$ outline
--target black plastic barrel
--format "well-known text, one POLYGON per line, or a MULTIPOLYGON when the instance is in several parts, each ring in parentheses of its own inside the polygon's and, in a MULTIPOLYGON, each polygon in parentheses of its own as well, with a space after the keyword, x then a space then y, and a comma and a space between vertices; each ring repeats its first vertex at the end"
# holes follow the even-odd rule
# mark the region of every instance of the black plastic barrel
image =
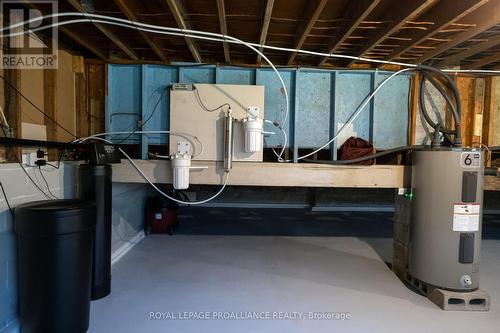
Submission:
POLYGON ((96 204, 96 222, 94 243, 91 299, 94 300, 100 299, 108 295, 111 291, 111 242, 112 214, 111 210, 112 206, 112 167, 109 165, 100 165, 82 164, 79 168, 79 198, 87 200, 93 200, 96 204))
POLYGON ((18 241, 18 271, 21 332, 38 333, 62 333, 71 332, 78 333, 87 331, 89 321, 93 235, 95 224, 95 204, 90 201, 73 199, 66 200, 38 201, 20 205, 15 210, 15 218, 14 227, 18 241))

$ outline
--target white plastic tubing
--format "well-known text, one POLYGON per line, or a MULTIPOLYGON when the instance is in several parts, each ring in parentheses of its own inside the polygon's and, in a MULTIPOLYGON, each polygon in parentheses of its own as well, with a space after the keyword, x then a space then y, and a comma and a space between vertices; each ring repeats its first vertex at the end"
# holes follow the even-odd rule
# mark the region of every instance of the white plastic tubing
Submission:
MULTIPOLYGON (((402 66, 409 68, 396 72, 381 83, 377 87, 368 97, 364 104, 355 111, 350 118, 350 122, 346 123, 339 131, 335 137, 313 152, 303 156, 298 157, 299 160, 308 157, 327 146, 335 140, 346 126, 352 122, 384 84, 397 75, 417 67, 418 65, 407 63, 381 60, 337 54, 311 51, 299 49, 277 47, 246 42, 237 38, 228 35, 194 30, 168 27, 147 24, 114 17, 88 13, 70 12, 41 16, 0 29, 1 32, 8 30, 41 20, 62 17, 81 17, 80 19, 76 19, 53 23, 49 25, 38 27, 27 32, 23 31, 1 36, 14 36, 60 26, 79 23, 91 22, 118 26, 141 31, 153 33, 187 37, 198 39, 221 42, 233 43, 243 45, 249 48, 259 55, 266 61, 276 74, 283 88, 283 92, 285 99, 284 117, 281 122, 276 122, 276 126, 284 133, 283 127, 288 119, 289 109, 289 101, 288 92, 285 84, 280 74, 274 65, 258 48, 320 56, 338 58, 350 59, 381 64, 390 64, 402 66)), ((443 71, 454 73, 481 73, 498 74, 500 71, 490 70, 445 70, 443 71)), ((291 161, 282 159, 287 143, 287 137, 284 135, 283 145, 277 157, 279 162, 286 162, 291 161)))
MULTIPOLYGON (((144 173, 127 153, 120 148, 119 150, 146 182, 150 184, 158 193, 167 198, 171 200, 180 204, 193 205, 198 205, 206 203, 214 199, 221 194, 224 190, 228 183, 229 177, 229 172, 225 172, 225 178, 221 188, 215 194, 208 198, 200 201, 191 202, 187 202, 180 200, 168 195, 156 186, 144 173)), ((112 144, 112 142, 101 137, 102 136, 112 135, 119 134, 129 134, 133 132, 108 132, 82 138, 76 140, 73 142, 84 142, 90 139, 98 140, 112 144)), ((157 133, 159 132, 164 133, 169 131, 144 131, 144 133, 157 133)))

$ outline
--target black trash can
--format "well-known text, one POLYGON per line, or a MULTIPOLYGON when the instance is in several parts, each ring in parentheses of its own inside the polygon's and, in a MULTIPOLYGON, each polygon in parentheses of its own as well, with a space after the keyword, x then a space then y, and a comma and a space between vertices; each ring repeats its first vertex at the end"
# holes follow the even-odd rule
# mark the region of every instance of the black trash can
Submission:
POLYGON ((95 226, 95 204, 90 201, 74 199, 68 200, 36 201, 16 207, 14 228, 18 239, 18 271, 21 332, 37 333, 41 332, 64 333, 70 332, 75 333, 86 332, 89 324, 90 296, 92 269, 93 234, 95 226))

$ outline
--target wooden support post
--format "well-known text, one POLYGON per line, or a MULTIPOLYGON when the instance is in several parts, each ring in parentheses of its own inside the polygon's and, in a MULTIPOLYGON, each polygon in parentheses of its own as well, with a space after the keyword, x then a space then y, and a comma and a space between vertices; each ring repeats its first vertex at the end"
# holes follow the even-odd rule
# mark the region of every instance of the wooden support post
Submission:
MULTIPOLYGON (((57 121, 57 69, 44 69, 43 75, 44 107, 44 111, 47 116, 44 119, 44 123, 46 127, 47 137, 47 141, 57 141, 57 133, 58 129, 56 123, 49 118, 49 117, 56 121, 57 121)), ((49 149, 48 154, 48 159, 52 161, 58 159, 58 154, 57 150, 49 149)))
POLYGON ((101 64, 87 64, 86 71, 86 110, 90 118, 89 129, 90 134, 104 132, 105 97, 107 93, 106 72, 107 65, 101 64))
POLYGON ((484 111, 485 95, 485 82, 484 78, 476 78, 474 82, 474 107, 471 122, 472 120, 471 136, 471 140, 473 145, 481 144, 482 142, 483 115, 484 111))
POLYGON ((474 85, 473 78, 464 76, 458 76, 455 80, 460 93, 461 105, 461 125, 462 145, 465 147, 470 146, 472 142, 471 131, 472 125, 473 127, 471 114, 473 113, 474 99, 474 85))
POLYGON ((419 73, 416 73, 411 80, 411 87, 410 102, 409 117, 410 121, 409 130, 408 145, 416 145, 416 132, 417 116, 419 105, 420 81, 421 78, 419 73))
MULTIPOLYGON (((8 123, 13 132, 13 136, 17 138, 22 138, 21 127, 21 104, 20 95, 13 89, 4 83, 4 112, 8 123)), ((21 82, 20 69, 4 69, 4 77, 10 84, 20 90, 21 82)), ((5 158, 7 162, 14 162, 21 161, 21 150, 18 146, 10 149, 6 148, 5 158)))
POLYGON ((92 121, 91 115, 88 111, 87 98, 87 86, 86 77, 85 73, 75 73, 75 90, 76 122, 76 135, 79 137, 83 137, 91 135, 90 129, 90 125, 92 121))

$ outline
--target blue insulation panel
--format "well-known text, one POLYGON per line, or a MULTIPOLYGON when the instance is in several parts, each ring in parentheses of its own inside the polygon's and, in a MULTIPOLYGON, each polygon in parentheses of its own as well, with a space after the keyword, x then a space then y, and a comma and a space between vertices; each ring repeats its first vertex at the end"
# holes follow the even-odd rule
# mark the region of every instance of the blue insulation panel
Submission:
POLYGON ((330 134, 330 117, 333 117, 331 102, 332 73, 325 71, 311 71, 297 70, 296 119, 296 123, 295 127, 297 135, 295 143, 301 148, 314 148, 329 140, 330 134))
MULTIPOLYGON (((121 66, 109 66, 108 73, 108 94, 106 106, 106 132, 129 131, 134 130, 137 126, 138 122, 141 118, 142 100, 141 78, 142 74, 142 70, 140 65, 125 65, 121 66)), ((129 139, 127 143, 140 143, 140 137, 138 134, 129 139)), ((116 139, 124 136, 115 136, 116 139)))
MULTIPOLYGON (((272 69, 266 68, 220 67, 209 65, 186 65, 178 66, 142 65, 109 65, 108 76, 108 93, 106 112, 106 131, 129 131, 136 128, 140 120, 148 122, 142 127, 146 130, 167 130, 169 126, 169 94, 168 87, 173 83, 204 83, 258 85, 265 85, 265 116, 268 120, 281 122, 285 115, 285 100, 280 81, 272 69)), ((345 123, 370 92, 391 73, 382 71, 364 70, 295 69, 279 69, 288 91, 289 99, 289 114, 283 127, 288 137, 287 146, 296 150, 300 148, 312 148, 321 146, 337 133, 340 124, 345 123)), ((366 105, 353 124, 352 132, 361 137, 373 142, 377 149, 386 149, 407 144, 408 101, 410 81, 406 73, 394 78, 384 86, 371 102, 366 105)), ((127 143, 139 143, 142 147, 142 156, 146 158, 148 144, 168 144, 168 135, 135 135, 127 140, 127 143)), ((281 132, 267 123, 264 130, 277 133, 273 135, 266 135, 264 141, 265 147, 278 147, 283 141, 281 132)), ((335 159, 336 143, 330 146, 333 150, 332 158, 335 159)))

